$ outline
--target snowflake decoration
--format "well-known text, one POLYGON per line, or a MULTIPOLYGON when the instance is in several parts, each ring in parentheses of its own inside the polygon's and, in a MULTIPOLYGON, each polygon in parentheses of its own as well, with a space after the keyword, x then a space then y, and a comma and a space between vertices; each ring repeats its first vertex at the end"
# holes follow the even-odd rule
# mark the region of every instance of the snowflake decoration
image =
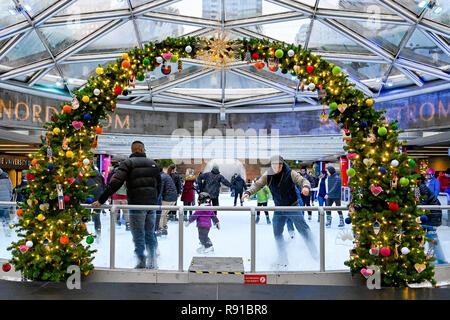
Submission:
POLYGON ((238 44, 229 39, 227 34, 217 31, 217 36, 211 39, 202 39, 199 44, 200 50, 198 54, 198 58, 206 62, 211 65, 215 65, 218 67, 225 66, 228 64, 237 60, 238 50, 238 44))

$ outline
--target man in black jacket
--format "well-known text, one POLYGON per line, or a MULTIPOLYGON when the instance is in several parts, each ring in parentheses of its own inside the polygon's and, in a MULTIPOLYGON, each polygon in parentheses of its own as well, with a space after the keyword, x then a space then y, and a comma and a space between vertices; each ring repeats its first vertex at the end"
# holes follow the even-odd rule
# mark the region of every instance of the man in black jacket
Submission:
MULTIPOLYGON (((307 170, 306 166, 302 166, 302 167, 300 170, 300 175, 308 180, 311 186, 311 190, 313 188, 315 188, 315 182, 313 177, 307 174, 307 170)), ((302 194, 301 195, 302 200, 305 206, 311 206, 311 201, 312 191, 310 194, 306 196, 302 194)), ((311 220, 312 218, 312 211, 308 211, 308 220, 311 220)))
MULTIPOLYGON (((175 199, 175 203, 172 205, 176 205, 178 197, 180 197, 182 192, 182 182, 180 177, 176 171, 176 166, 174 165, 170 165, 167 170, 167 174, 171 177, 175 185, 177 193, 177 199, 175 199)), ((175 211, 170 211, 168 214, 168 218, 169 220, 178 221, 177 216, 176 218, 177 212, 175 211)))
POLYGON ((247 190, 246 182, 243 180, 240 174, 237 174, 237 175, 233 180, 231 184, 233 186, 230 188, 234 189, 235 193, 234 194, 234 206, 236 206, 238 197, 241 202, 241 206, 243 206, 242 196, 244 191, 247 190))
MULTIPOLYGON (((127 186, 127 194, 128 204, 133 205, 156 205, 161 191, 161 184, 160 169, 154 161, 146 157, 144 144, 138 140, 132 143, 131 149, 132 153, 128 159, 122 162, 117 169, 116 173, 100 197, 99 200, 93 203, 94 208, 100 206, 126 182, 127 186)), ((154 210, 130 210, 130 226, 138 262, 136 268, 145 268, 146 264, 144 251, 147 247, 148 255, 147 268, 156 269, 156 255, 157 239, 155 235, 155 224, 156 216, 154 210)))
POLYGON ((218 166, 215 164, 210 172, 200 174, 197 180, 200 192, 206 192, 210 195, 211 199, 212 206, 219 206, 219 201, 218 199, 219 197, 221 183, 231 188, 230 182, 224 177, 220 174, 218 166))

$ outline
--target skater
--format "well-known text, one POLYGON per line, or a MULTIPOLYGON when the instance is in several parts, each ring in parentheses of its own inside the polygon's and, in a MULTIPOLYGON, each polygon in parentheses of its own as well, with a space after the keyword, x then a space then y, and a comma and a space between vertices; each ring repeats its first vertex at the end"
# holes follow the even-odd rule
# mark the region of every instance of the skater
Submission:
POLYGON ((440 192, 445 192, 445 190, 449 187, 450 177, 450 168, 447 168, 445 172, 441 172, 437 178, 440 184, 440 192))
MULTIPOLYGON (((171 177, 175 185, 177 192, 177 198, 175 201, 174 205, 177 205, 177 201, 179 196, 180 198, 182 191, 182 182, 180 177, 176 171, 176 166, 174 165, 170 165, 167 170, 167 174, 171 177)), ((174 221, 178 221, 177 215, 177 211, 170 211, 168 214, 168 220, 174 221)))
MULTIPOLYGON (((220 224, 218 219, 214 211, 196 211, 191 217, 190 215, 189 221, 184 225, 187 227, 195 220, 197 220, 197 225, 199 238, 201 245, 197 250, 198 253, 206 253, 213 252, 214 250, 211 240, 208 236, 211 226, 211 219, 219 230, 220 228, 220 224)), ((199 206, 211 206, 211 199, 208 193, 204 192, 199 194, 198 201, 199 206)))
MULTIPOLYGON (((304 178, 305 178, 310 182, 311 188, 311 189, 315 188, 315 183, 314 179, 311 175, 307 174, 307 170, 306 166, 303 166, 300 170, 300 175, 304 178)), ((313 194, 313 192, 312 192, 307 196, 301 194, 301 197, 304 204, 304 206, 311 206, 311 198, 313 194)), ((312 218, 312 211, 308 211, 308 220, 311 220, 312 218)))
MULTIPOLYGON (((272 196, 270 192, 270 190, 266 185, 255 194, 254 194, 249 198, 251 199, 255 199, 253 198, 257 197, 257 206, 267 206, 268 202, 268 199, 272 196)), ((255 224, 259 223, 260 219, 260 211, 256 211, 256 219, 255 224)), ((268 211, 263 211, 265 212, 266 220, 267 224, 271 224, 268 211)), ((256 178, 255 181, 257 180, 256 178)))
POLYGON ((212 206, 219 206, 219 196, 221 184, 223 184, 231 188, 230 182, 220 174, 218 166, 215 164, 210 172, 200 174, 197 180, 198 187, 200 192, 205 192, 210 195, 211 201, 212 206))
MULTIPOLYGON (((183 205, 186 206, 194 206, 195 204, 195 192, 194 194, 195 189, 194 185, 196 178, 194 174, 194 169, 190 168, 189 167, 186 171, 186 176, 182 194, 181 199, 183 201, 183 205)), ((185 211, 184 214, 184 221, 188 221, 187 211, 185 211)), ((189 217, 192 216, 192 210, 190 210, 189 213, 189 217)))
MULTIPOLYGON (((277 155, 271 157, 270 161, 271 165, 266 173, 259 178, 250 188, 246 190, 243 196, 244 200, 261 189, 266 185, 269 187, 276 206, 299 206, 299 201, 295 186, 298 185, 303 195, 308 195, 310 191, 310 185, 309 181, 293 170, 286 164, 281 156, 277 155)), ((279 251, 279 265, 287 265, 287 256, 283 236, 283 232, 284 226, 289 216, 298 231, 302 235, 313 258, 317 258, 317 252, 312 237, 310 229, 304 219, 302 211, 291 211, 287 212, 281 211, 275 211, 273 216, 272 223, 274 235, 279 251)))
MULTIPOLYGON (((337 206, 341 206, 341 180, 339 175, 336 171, 334 167, 331 166, 327 167, 329 175, 327 179, 327 185, 328 187, 327 192, 324 198, 327 199, 328 206, 332 206, 334 202, 337 206)), ((327 217, 326 227, 330 229, 332 221, 331 211, 326 211, 327 217)), ((338 211, 339 216, 340 220, 338 228, 344 227, 344 220, 342 211, 338 211)))
POLYGON ((234 205, 235 207, 237 203, 237 199, 239 198, 241 205, 242 206, 243 206, 242 197, 243 193, 247 188, 245 181, 242 178, 240 174, 236 174, 238 175, 236 176, 231 184, 231 187, 234 191, 234 205))
MULTIPOLYGON (((439 226, 442 224, 442 210, 430 210, 430 214, 427 215, 428 221, 421 226, 427 229, 426 237, 431 239, 434 243, 431 244, 430 249, 436 259, 437 260, 431 263, 435 264, 446 264, 447 262, 441 245, 438 237, 437 228, 439 226)), ((418 203, 420 205, 441 205, 440 201, 439 201, 430 188, 426 186, 425 177, 421 175, 418 179, 420 196, 425 198, 418 203)))
MULTIPOLYGON (((99 207, 126 182, 127 184, 127 197, 129 205, 156 205, 158 200, 158 196, 161 192, 161 184, 160 169, 154 161, 146 157, 145 148, 144 144, 139 141, 133 141, 131 148, 132 153, 128 159, 121 162, 114 176, 103 192, 98 201, 93 203, 93 207, 99 207)), ((155 210, 130 210, 130 228, 135 248, 135 253, 138 259, 137 268, 144 268, 157 269, 157 264, 156 257, 157 239, 155 235, 155 210), (144 252, 147 248, 147 262, 144 252)))
MULTIPOLYGON (((170 176, 161 170, 161 184, 162 206, 175 206, 177 199, 177 190, 175 184, 170 176)), ((168 228, 167 223, 169 210, 162 210, 159 224, 159 228, 156 232, 157 237, 159 234, 164 235, 168 235, 168 228)))
MULTIPOLYGON (((7 202, 12 201, 13 197, 13 186, 8 174, 1 169, 0 170, 0 201, 4 201, 7 202)), ((2 220, 3 228, 5 231, 6 236, 10 237, 10 231, 9 227, 10 219, 10 207, 0 207, 0 220, 2 220)))
MULTIPOLYGON (((124 183, 115 194, 112 195, 111 200, 113 201, 111 201, 113 205, 126 205, 128 204, 127 197, 127 192, 126 183, 124 183)), ((126 231, 130 231, 129 213, 129 209, 122 209, 117 212, 116 220, 116 224, 117 226, 121 226, 121 216, 120 211, 122 211, 122 213, 125 219, 126 225, 126 231)), ((109 183, 114 176, 115 173, 120 164, 116 163, 107 178, 107 182, 109 183)))
MULTIPOLYGON (((327 200, 325 197, 328 192, 327 170, 321 170, 319 178, 317 190, 318 189, 317 195, 318 193, 318 198, 319 206, 327 206, 327 200)), ((320 214, 318 211, 318 218, 317 222, 320 222, 320 214)))
POLYGON ((435 174, 435 170, 431 168, 430 167, 427 171, 426 169, 426 178, 425 183, 428 188, 432 191, 436 198, 437 197, 439 196, 440 188, 440 182, 436 179, 435 174))
MULTIPOLYGON (((94 166, 93 170, 91 170, 95 175, 90 174, 86 182, 86 186, 96 186, 90 193, 90 197, 95 201, 97 201, 102 193, 105 191, 105 184, 103 176, 99 173, 98 169, 94 166)), ((92 219, 94 222, 94 228, 97 235, 100 236, 101 234, 101 224, 100 217, 101 209, 93 209, 92 219)))

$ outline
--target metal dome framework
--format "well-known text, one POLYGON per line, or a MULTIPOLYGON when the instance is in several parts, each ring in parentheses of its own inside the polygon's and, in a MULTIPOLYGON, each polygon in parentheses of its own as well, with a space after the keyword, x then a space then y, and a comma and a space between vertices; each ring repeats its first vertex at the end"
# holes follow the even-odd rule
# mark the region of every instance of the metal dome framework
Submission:
MULTIPOLYGON (((438 15, 434 14, 432 0, 424 8, 411 0, 307 0, 303 1, 285 0, 262 0, 246 1, 250 7, 240 13, 238 0, 146 0, 125 0, 97 1, 94 5, 85 0, 8 0, 0 4, 5 19, 0 24, 0 87, 18 91, 67 99, 71 91, 83 86, 98 64, 105 65, 119 57, 121 53, 137 46, 142 48, 147 41, 161 40, 169 36, 211 36, 216 30, 223 30, 235 38, 242 37, 294 42, 320 56, 341 66, 358 89, 380 101, 392 100, 400 97, 450 89, 450 8, 438 15), (293 32, 288 28, 294 24, 301 27, 293 32), (273 32, 272 28, 285 30, 281 32, 273 32), (197 11, 185 10, 190 5, 197 11), (330 37, 337 39, 331 44, 330 37), (202 3, 202 12, 197 8, 202 3), (110 9, 103 8, 107 3, 110 9)), ((131 95, 119 97, 118 107, 143 110, 210 113, 241 113, 320 110, 324 107, 317 102, 317 92, 301 91, 298 80, 280 72, 260 71, 244 62, 237 62, 221 68, 212 67, 200 60, 182 59, 184 70, 164 77, 158 69, 148 76, 144 87, 138 85, 131 95)))

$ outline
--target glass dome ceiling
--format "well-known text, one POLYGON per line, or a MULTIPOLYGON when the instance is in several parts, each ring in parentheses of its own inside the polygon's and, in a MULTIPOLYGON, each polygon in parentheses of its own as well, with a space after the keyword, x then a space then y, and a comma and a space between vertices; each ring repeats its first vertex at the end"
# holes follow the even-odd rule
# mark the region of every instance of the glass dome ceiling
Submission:
MULTIPOLYGON (((193 36, 210 36, 223 27, 231 38, 253 37, 294 43, 339 65, 360 90, 379 99, 392 100, 400 91, 429 92, 450 88, 450 0, 199 0, 0 0, 0 87, 10 88, 13 84, 19 91, 31 93, 36 90, 59 92, 62 99, 69 99, 70 91, 82 87, 98 65, 105 65, 119 57, 121 53, 149 42, 172 37, 193 36)), ((254 66, 240 63, 220 69, 203 65, 201 61, 184 59, 182 72, 163 75, 159 69, 152 72, 148 81, 137 86, 133 93, 125 97, 120 96, 119 107, 187 112, 240 113, 270 110, 291 106, 297 110, 313 110, 323 108, 317 102, 317 92, 300 92, 297 78, 279 72, 257 71, 254 66)), ((178 70, 174 64, 171 70, 178 70)))

